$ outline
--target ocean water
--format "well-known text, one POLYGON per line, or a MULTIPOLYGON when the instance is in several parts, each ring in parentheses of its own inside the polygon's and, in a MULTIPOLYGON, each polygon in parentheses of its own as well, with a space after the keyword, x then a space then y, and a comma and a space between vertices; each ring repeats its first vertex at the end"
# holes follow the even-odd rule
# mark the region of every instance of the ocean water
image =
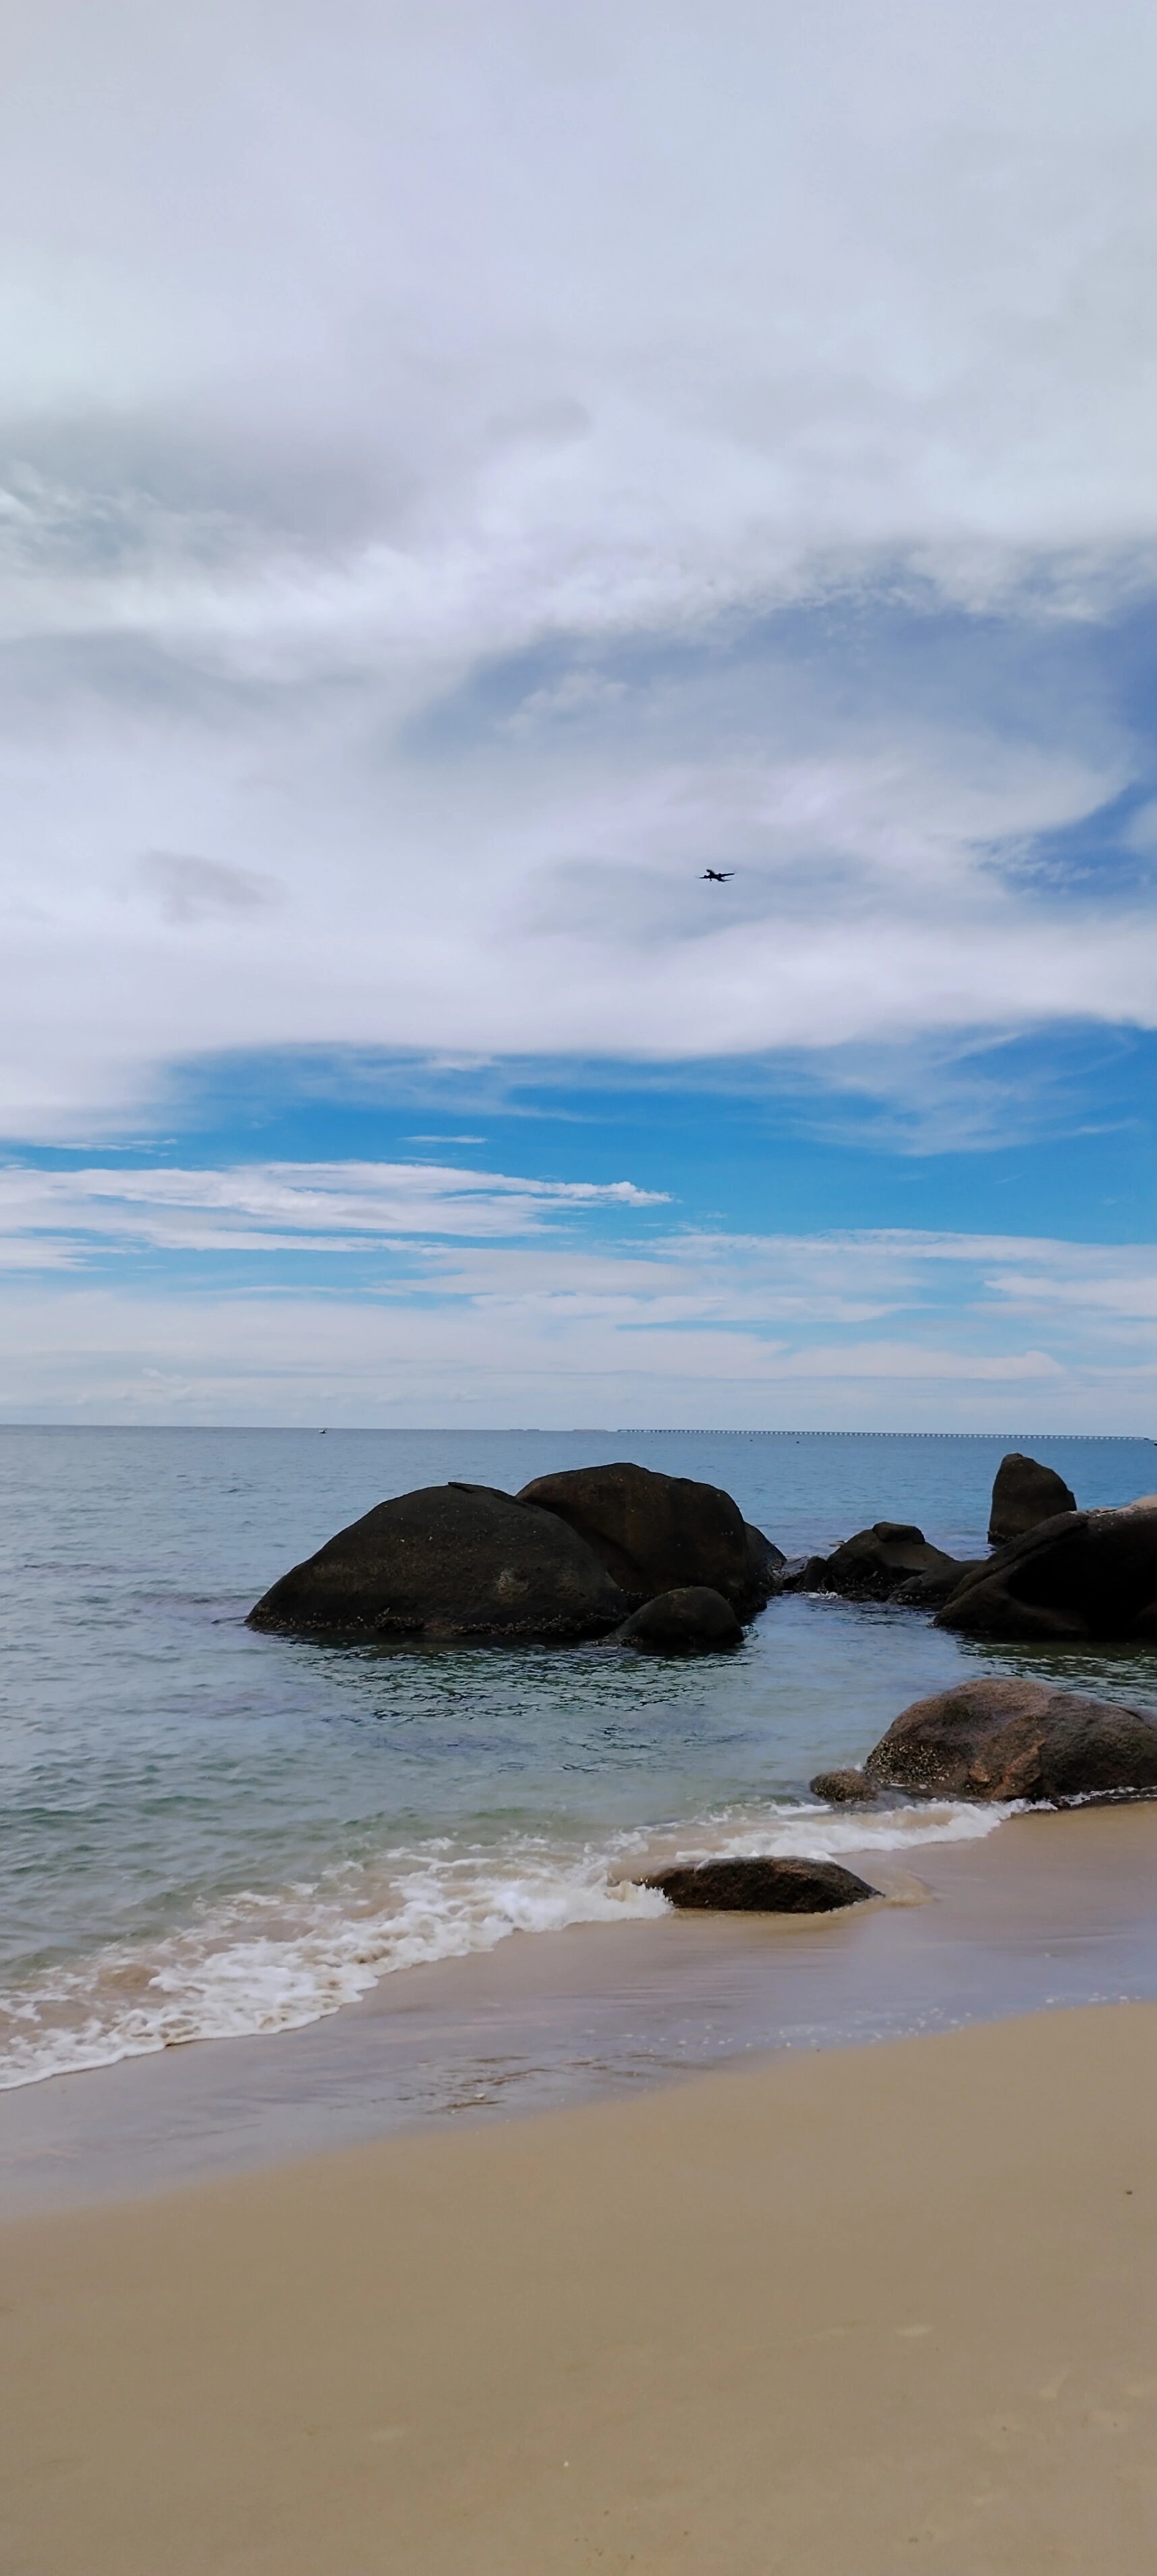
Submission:
MULTIPOLYGON (((294 1432, 0 1427, 0 2086, 11 2087, 195 2039, 291 2030, 338 2010, 387 1975, 579 1923, 647 1921, 664 1909, 633 1877, 656 1859, 718 1851, 775 1850, 857 1858, 998 1832, 1002 1811, 926 1806, 875 1817, 825 1811, 806 1789, 818 1767, 859 1758, 904 1704, 970 1670, 1034 1671, 1157 1708, 1157 1654, 981 1651, 910 1613, 795 1596, 772 1604, 734 1656, 683 1663, 636 1658, 611 1648, 335 1648, 251 1634, 244 1614, 275 1576, 383 1496, 457 1476, 514 1489, 545 1469, 621 1457, 721 1484, 788 1554, 824 1548, 881 1516, 912 1520, 954 1553, 983 1553, 991 1481, 1007 1438, 671 1433, 294 1432)), ((1128 1501, 1157 1482, 1149 1440, 1032 1440, 1087 1505, 1128 1501)))

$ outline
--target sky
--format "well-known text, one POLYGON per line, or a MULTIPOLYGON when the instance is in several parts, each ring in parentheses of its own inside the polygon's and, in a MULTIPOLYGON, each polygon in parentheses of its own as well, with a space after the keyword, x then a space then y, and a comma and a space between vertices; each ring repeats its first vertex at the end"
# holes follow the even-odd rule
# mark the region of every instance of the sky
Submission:
POLYGON ((0 1420, 1157 1431, 1154 1106, 1157 1059, 1157 24, 1147 0, 710 0, 487 0, 200 0, 8 0, 0 113, 0 978, 0 1420))

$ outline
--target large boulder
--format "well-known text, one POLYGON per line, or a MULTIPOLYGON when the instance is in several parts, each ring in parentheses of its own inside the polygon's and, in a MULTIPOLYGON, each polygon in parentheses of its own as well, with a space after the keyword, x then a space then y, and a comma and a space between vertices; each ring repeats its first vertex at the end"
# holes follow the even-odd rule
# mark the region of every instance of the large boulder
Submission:
POLYGON ((921 1530, 914 1525, 883 1521, 854 1534, 826 1558, 810 1557, 801 1569, 780 1583, 781 1590, 829 1591, 850 1599, 889 1600, 915 1584, 943 1585, 947 1591, 954 1588, 963 1570, 962 1564, 926 1540, 921 1530))
POLYGON ((743 1642, 743 1629, 734 1609, 721 1593, 705 1586, 678 1588, 658 1595, 632 1613, 615 1633, 617 1641, 639 1651, 662 1655, 682 1655, 731 1650, 743 1642))
MULTIPOLYGON (((726 1492, 710 1485, 649 1470, 628 1461, 540 1476, 523 1488, 518 1499, 558 1516, 590 1547, 633 1607, 673 1588, 707 1586, 720 1593, 743 1618, 765 1605, 773 1587, 774 1569, 756 1548, 737 1505, 726 1492)), ((755 1532, 771 1558, 780 1554, 755 1532)))
POLYGON ((452 1483, 416 1491, 377 1505, 275 1583, 250 1613, 249 1625, 261 1629, 347 1638, 400 1636, 573 1639, 602 1635, 620 1623, 629 1605, 598 1557, 563 1519, 489 1488, 452 1483))
POLYGON ((990 1542, 1000 1544, 1020 1536, 1049 1519, 1077 1508, 1074 1494, 1055 1471, 1022 1453, 1008 1453, 1002 1460, 994 1480, 988 1535, 990 1542))
POLYGON ((639 1883, 663 1893, 677 1908, 807 1914, 832 1911, 876 1897, 880 1892, 843 1866, 823 1859, 765 1857, 727 1858, 667 1867, 639 1883))
POLYGON ((937 1615, 937 1625, 964 1634, 997 1641, 1052 1642, 1157 1642, 1157 1506, 1147 1502, 1118 1510, 1066 1511, 999 1549, 988 1561, 968 1572, 937 1615))
POLYGON ((1049 1684, 1025 1679, 977 1678, 912 1704, 900 1714, 867 1758, 863 1769, 869 1784, 913 1795, 1001 1801, 1051 1801, 1157 1791, 1157 1719, 1143 1711, 1056 1689, 1049 1684))

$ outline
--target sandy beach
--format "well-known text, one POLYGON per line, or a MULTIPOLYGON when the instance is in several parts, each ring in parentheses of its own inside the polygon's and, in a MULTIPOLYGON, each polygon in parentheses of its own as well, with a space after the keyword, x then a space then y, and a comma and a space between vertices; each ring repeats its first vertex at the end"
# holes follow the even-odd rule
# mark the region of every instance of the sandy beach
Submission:
POLYGON ((1044 2014, 944 2035, 778 2060, 622 2100, 447 2134, 400 2137, 177 2193, 13 2223, 3 2231, 3 2496, 0 2555, 12 2576, 562 2576, 585 2569, 626 2576, 892 2576, 903 2566, 979 2576, 1149 2574, 1157 2556, 1157 2006, 1137 2004, 1044 2014))

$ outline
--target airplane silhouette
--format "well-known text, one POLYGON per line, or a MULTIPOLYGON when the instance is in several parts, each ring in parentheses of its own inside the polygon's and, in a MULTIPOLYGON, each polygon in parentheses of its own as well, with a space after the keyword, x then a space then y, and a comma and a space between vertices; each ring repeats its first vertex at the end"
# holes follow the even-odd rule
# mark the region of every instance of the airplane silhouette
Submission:
POLYGON ((731 881, 734 871, 722 872, 708 866, 703 872, 703 880, 721 884, 731 881))

